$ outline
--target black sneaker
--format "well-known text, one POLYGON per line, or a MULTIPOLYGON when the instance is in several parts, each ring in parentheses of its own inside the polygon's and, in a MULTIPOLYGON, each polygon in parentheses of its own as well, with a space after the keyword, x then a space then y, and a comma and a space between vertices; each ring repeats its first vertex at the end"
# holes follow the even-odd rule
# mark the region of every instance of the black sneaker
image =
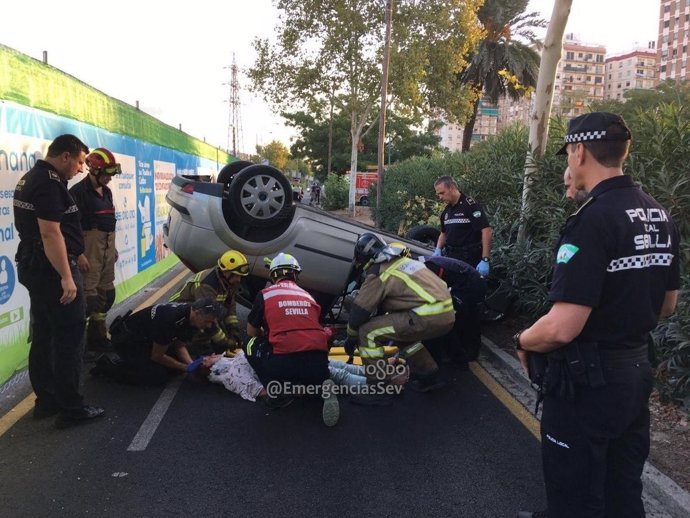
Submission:
POLYGON ((56 418, 55 425, 56 428, 61 429, 67 428, 90 422, 94 419, 103 416, 105 412, 104 408, 86 405, 78 409, 74 410, 65 410, 56 418))
POLYGON ((519 511, 517 515, 517 518, 548 518, 548 516, 547 511, 539 511, 535 512, 529 511, 519 511))

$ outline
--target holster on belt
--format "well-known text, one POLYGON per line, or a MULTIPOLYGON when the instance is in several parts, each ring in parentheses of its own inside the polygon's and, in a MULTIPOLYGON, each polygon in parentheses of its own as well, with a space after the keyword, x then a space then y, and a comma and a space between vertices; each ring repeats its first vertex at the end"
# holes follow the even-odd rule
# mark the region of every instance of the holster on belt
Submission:
POLYGON ((575 341, 562 348, 548 353, 548 366, 544 383, 544 394, 563 399, 571 400, 575 397, 576 386, 584 386, 592 388, 597 388, 606 385, 603 373, 602 364, 597 342, 589 342, 575 341))
POLYGON ((457 246, 445 245, 445 255, 451 256, 457 258, 461 260, 466 261, 471 257, 479 252, 481 254, 482 246, 481 242, 469 245, 463 246, 457 246))
POLYGON ((16 263, 22 266, 33 275, 43 273, 52 267, 45 253, 42 240, 38 239, 27 243, 20 241, 15 258, 16 263))

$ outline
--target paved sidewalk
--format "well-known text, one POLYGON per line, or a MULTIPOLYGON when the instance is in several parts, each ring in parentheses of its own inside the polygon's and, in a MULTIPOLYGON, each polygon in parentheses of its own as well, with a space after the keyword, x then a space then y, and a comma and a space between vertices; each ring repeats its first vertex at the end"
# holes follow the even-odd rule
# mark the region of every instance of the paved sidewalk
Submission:
MULTIPOLYGON (((644 470, 642 479, 644 488, 643 497, 648 518, 685 518, 690 516, 690 494, 668 477, 647 462, 644 470)), ((507 353, 484 335, 482 339, 484 347, 480 359, 480 363, 510 394, 524 405, 533 415, 536 401, 536 393, 523 373, 522 367, 516 358, 507 353)))

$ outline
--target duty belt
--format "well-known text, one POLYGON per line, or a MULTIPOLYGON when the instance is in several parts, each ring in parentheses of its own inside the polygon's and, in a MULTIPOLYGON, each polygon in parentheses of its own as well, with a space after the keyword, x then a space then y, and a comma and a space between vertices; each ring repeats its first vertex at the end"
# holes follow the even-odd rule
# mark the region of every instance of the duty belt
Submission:
POLYGON ((454 310, 453 308, 452 297, 447 299, 439 302, 424 304, 424 305, 413 308, 412 311, 421 316, 433 315, 446 313, 454 310))
POLYGON ((610 366, 640 362, 646 362, 649 360, 647 344, 631 349, 599 349, 599 353, 603 366, 610 366))

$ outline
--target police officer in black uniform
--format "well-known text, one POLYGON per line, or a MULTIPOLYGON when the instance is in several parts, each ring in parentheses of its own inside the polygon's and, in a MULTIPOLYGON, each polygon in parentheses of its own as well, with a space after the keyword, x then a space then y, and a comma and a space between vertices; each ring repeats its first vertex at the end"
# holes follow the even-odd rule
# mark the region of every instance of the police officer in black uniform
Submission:
POLYGON ((154 386, 164 384, 173 376, 187 372, 189 366, 193 361, 187 349, 186 345, 198 329, 208 329, 225 316, 226 308, 212 298, 203 298, 191 303, 176 303, 158 304, 144 308, 132 314, 117 317, 110 326, 111 339, 119 358, 114 359, 107 355, 102 356, 90 372, 96 377, 103 377, 130 384, 154 386))
POLYGON ((76 136, 67 134, 57 137, 50 145, 45 159, 40 161, 18 181, 14 195, 14 217, 20 240, 16 257, 19 281, 28 289, 31 303, 31 345, 29 353, 29 375, 33 389, 37 397, 33 414, 36 419, 57 415, 56 426, 62 428, 85 422, 103 415, 104 408, 85 405, 80 390, 81 362, 85 321, 84 297, 81 276, 77 264, 77 257, 85 251, 77 206, 67 190, 67 181, 82 171, 88 149, 76 136))
POLYGON ((515 344, 524 367, 533 353, 547 353, 547 366, 543 389, 545 395, 541 427, 543 465, 548 505, 547 512, 519 512, 518 517, 547 516, 552 518, 621 517, 632 518, 645 516, 642 500, 641 474, 649 449, 649 403, 653 374, 648 358, 648 336, 660 320, 675 311, 679 286, 679 233, 667 210, 642 190, 622 170, 632 136, 621 117, 607 112, 592 112, 571 120, 561 153, 566 153, 573 187, 590 192, 590 197, 567 221, 558 242, 550 298, 554 306, 531 327, 515 335, 515 344))
POLYGON ((436 180, 434 185, 435 191, 440 200, 448 205, 440 215, 441 231, 433 256, 444 255, 461 260, 474 266, 479 273, 485 277, 489 275, 492 231, 485 213, 480 204, 460 191, 457 184, 451 176, 442 176, 436 180))
POLYGON ((442 357, 444 353, 451 363, 464 370, 468 368, 468 361, 476 361, 481 345, 481 321, 479 311, 479 305, 484 299, 487 288, 486 282, 471 265, 463 261, 449 257, 433 257, 419 258, 424 261, 425 266, 446 282, 451 294, 455 311, 455 323, 451 332, 442 337, 423 342, 438 364, 443 361, 442 357))

